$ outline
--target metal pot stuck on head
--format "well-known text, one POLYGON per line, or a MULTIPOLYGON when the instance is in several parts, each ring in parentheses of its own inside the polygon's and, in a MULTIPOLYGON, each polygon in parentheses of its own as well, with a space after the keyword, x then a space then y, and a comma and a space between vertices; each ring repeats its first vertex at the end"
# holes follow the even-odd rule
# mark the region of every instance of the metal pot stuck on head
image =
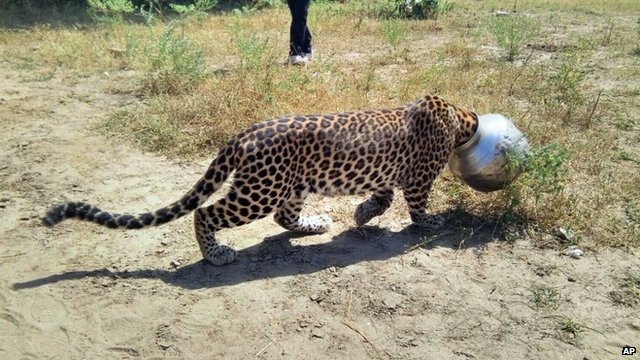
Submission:
POLYGON ((449 166, 451 171, 468 185, 477 191, 488 192, 503 189, 507 184, 515 179, 523 170, 523 164, 529 152, 528 143, 523 133, 507 118, 499 114, 487 114, 478 116, 478 127, 476 132, 470 140, 455 149, 449 160, 449 166))

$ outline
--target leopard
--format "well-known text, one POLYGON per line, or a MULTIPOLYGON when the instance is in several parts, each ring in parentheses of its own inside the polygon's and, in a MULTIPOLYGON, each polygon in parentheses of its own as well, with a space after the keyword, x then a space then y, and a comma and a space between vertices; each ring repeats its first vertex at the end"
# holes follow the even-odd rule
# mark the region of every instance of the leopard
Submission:
POLYGON ((157 210, 136 215, 106 211, 85 202, 68 202, 52 206, 42 219, 43 224, 50 227, 66 219, 79 219, 115 229, 141 229, 165 224, 193 212, 195 236, 204 259, 217 267, 236 261, 237 253, 232 247, 218 242, 215 235, 220 230, 244 225, 274 213, 273 220, 286 230, 307 234, 317 234, 329 231, 332 221, 327 215, 300 215, 306 198, 311 194, 330 196, 371 194, 357 206, 353 216, 357 227, 363 226, 390 208, 396 188, 402 191, 411 221, 418 227, 433 231, 443 226, 445 219, 440 215, 427 213, 427 205, 433 184, 447 163, 454 149, 471 139, 478 127, 478 117, 476 113, 454 105, 437 95, 428 94, 400 107, 313 115, 291 115, 274 118, 251 125, 233 137, 221 147, 201 178, 179 200, 157 210), (230 176, 230 189, 225 196, 205 207, 207 199, 219 190, 230 176))

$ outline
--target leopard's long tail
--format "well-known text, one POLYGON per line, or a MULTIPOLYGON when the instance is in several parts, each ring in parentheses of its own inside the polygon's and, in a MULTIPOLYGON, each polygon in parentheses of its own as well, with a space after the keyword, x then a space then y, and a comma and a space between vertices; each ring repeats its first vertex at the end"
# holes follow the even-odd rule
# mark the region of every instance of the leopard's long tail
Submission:
POLYGON ((95 206, 81 202, 70 202, 53 206, 42 219, 43 225, 52 226, 64 220, 73 218, 93 222, 110 228, 137 229, 161 225, 186 215, 204 204, 209 197, 220 188, 235 167, 232 163, 229 152, 225 153, 224 148, 211 164, 202 178, 179 200, 167 206, 151 212, 143 213, 137 215, 121 214, 104 211, 95 206))

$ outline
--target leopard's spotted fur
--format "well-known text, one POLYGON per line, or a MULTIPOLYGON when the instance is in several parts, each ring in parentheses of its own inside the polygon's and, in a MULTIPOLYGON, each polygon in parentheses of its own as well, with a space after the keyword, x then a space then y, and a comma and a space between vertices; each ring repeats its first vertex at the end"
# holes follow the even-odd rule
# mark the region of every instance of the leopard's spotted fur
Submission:
POLYGON ((356 225, 361 226, 383 213, 391 204, 394 188, 402 188, 412 221, 422 227, 435 228, 443 224, 443 218, 428 215, 425 210, 433 181, 447 163, 453 148, 469 140, 477 128, 477 115, 448 103, 440 97, 428 95, 413 103, 398 108, 324 115, 282 117, 253 125, 237 135, 222 148, 201 179, 178 201, 157 211, 135 215, 122 215, 103 211, 94 206, 78 202, 71 202, 52 207, 43 219, 44 224, 51 226, 67 218, 75 218, 93 222, 112 228, 136 229, 163 224, 181 217, 195 210, 195 234, 204 258, 215 265, 222 265, 233 261, 237 255, 233 249, 216 241, 215 235, 218 230, 242 225, 266 216, 275 211, 275 221, 286 229, 310 233, 319 233, 328 231, 331 221, 327 216, 301 217, 300 212, 307 194, 341 195, 373 192, 372 196, 357 207, 355 214, 356 225), (235 169, 233 185, 226 197, 206 207, 202 207, 205 202, 223 183, 235 169))

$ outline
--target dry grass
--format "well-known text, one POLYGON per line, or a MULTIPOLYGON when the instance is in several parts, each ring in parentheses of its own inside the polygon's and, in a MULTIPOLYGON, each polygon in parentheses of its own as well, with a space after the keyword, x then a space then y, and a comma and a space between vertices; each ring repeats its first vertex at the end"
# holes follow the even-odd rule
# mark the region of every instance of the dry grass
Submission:
POLYGON ((640 306, 640 272, 633 273, 630 271, 625 276, 618 279, 618 288, 610 292, 610 297, 615 303, 631 307, 640 306))
MULTIPOLYGON (((260 120, 291 113, 318 113, 401 105, 426 93, 438 93, 449 100, 482 113, 497 112, 512 118, 538 149, 551 145, 570 154, 561 167, 567 170, 565 176, 522 177, 509 191, 486 195, 474 193, 447 174, 437 183, 433 202, 438 207, 463 209, 459 214, 489 215, 506 233, 517 237, 548 238, 555 226, 573 229, 579 242, 594 246, 640 246, 639 128, 640 86, 640 34, 637 30, 640 6, 635 0, 601 1, 451 1, 455 7, 436 21, 411 21, 389 20, 378 17, 380 4, 368 1, 343 4, 328 2, 313 3, 309 24, 315 36, 316 58, 307 68, 282 66, 287 50, 289 14, 285 7, 243 15, 214 14, 203 20, 169 24, 160 22, 148 26, 137 22, 49 26, 41 21, 24 29, 8 26, 0 32, 0 57, 6 65, 30 70, 34 80, 50 77, 70 78, 96 73, 130 69, 146 100, 139 107, 116 111, 101 128, 133 139, 148 149, 176 156, 208 156, 241 128, 260 120), (536 27, 535 36, 513 44, 517 52, 498 46, 499 30, 519 41, 522 29, 516 24, 495 28, 495 10, 513 10, 514 4, 517 15, 536 27), (165 57, 159 56, 159 46, 168 26, 174 28, 167 41, 175 46, 165 57)), ((558 152, 547 154, 549 163, 561 159, 558 152)))
POLYGON ((534 308, 538 309, 543 308, 555 309, 559 307, 561 299, 561 293, 556 289, 552 287, 544 285, 538 285, 531 288, 528 297, 534 308))

